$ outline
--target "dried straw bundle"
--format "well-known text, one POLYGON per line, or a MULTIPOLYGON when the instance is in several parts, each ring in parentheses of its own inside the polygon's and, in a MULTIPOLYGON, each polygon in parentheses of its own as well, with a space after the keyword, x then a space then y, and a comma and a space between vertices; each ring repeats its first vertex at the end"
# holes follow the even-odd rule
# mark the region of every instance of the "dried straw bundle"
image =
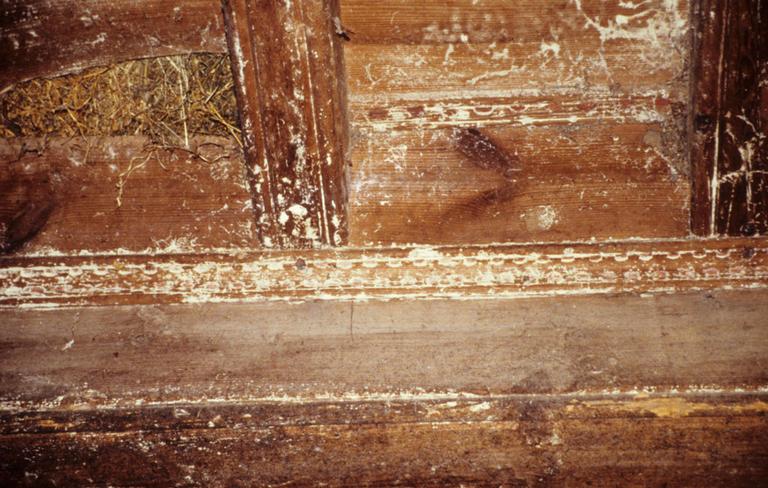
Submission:
POLYGON ((223 55, 203 54, 188 55, 130 61, 107 67, 90 69, 78 74, 49 79, 36 79, 16 86, 0 94, 0 137, 63 136, 98 136, 143 135, 159 146, 189 147, 189 139, 194 135, 216 135, 240 138, 236 120, 237 115, 228 56, 223 55))

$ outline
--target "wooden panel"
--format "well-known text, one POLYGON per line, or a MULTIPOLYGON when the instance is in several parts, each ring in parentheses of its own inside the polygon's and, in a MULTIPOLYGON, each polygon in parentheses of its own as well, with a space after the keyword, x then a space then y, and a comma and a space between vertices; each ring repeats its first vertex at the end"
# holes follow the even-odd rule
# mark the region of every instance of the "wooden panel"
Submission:
POLYGON ((386 0, 382 1, 348 1, 342 3, 342 19, 352 38, 346 46, 351 94, 382 99, 421 96, 426 92, 441 99, 446 92, 493 92, 512 97, 528 94, 567 93, 587 96, 599 93, 652 93, 684 98, 685 87, 679 78, 684 77, 686 50, 685 39, 688 22, 688 2, 653 0, 637 5, 619 1, 594 1, 526 0, 514 2, 495 0, 418 1, 386 0))
POLYGON ((553 299, 392 301, 388 302, 309 302, 301 304, 219 304, 38 310, 4 310, 0 339, 0 401, 4 409, 62 409, 117 408, 178 402, 204 402, 344 400, 437 399, 457 396, 545 393, 572 394, 676 390, 695 391, 761 390, 768 386, 768 291, 756 290, 680 294, 649 297, 564 297, 553 299))
POLYGON ((690 196, 685 138, 687 93, 688 5, 687 1, 594 2, 470 0, 405 2, 400 0, 348 0, 341 2, 341 28, 349 39, 344 46, 353 136, 350 207, 350 243, 357 245, 484 243, 510 241, 550 241, 640 237, 680 237, 689 234, 688 212, 690 196), (510 179, 481 167, 484 163, 456 147, 454 131, 477 130, 520 161, 520 172, 510 179))
POLYGON ((110 64, 118 61, 144 57, 168 55, 190 52, 225 52, 225 44, 220 2, 216 0, 189 0, 179 1, 157 0, 92 0, 84 1, 58 0, 6 0, 0 6, 0 57, 3 61, 0 71, 0 92, 17 82, 37 77, 48 77, 75 72, 87 67, 110 64))
POLYGON ((444 122, 433 122, 440 128, 398 132, 360 131, 351 159, 356 162, 351 182, 350 211, 351 242, 358 245, 389 244, 393 242, 425 244, 525 241, 560 241, 638 237, 685 236, 688 232, 688 185, 677 152, 661 143, 666 131, 659 123, 584 124, 536 125, 498 124, 480 130, 516 160, 516 166, 508 173, 462 147, 459 129, 443 128, 444 122))
POLYGON ((112 304, 329 299, 392 299, 426 297, 488 297, 501 298, 550 295, 664 292, 725 288, 762 288, 768 284, 768 247, 763 239, 715 241, 652 241, 610 244, 519 245, 433 248, 425 247, 278 252, 252 252, 188 255, 171 254, 155 255, 72 257, 68 256, 0 258, 0 307, 89 304, 112 304))
POLYGON ((165 150, 142 137, 0 140, 0 240, 5 251, 19 250, 27 255, 48 254, 170 252, 251 246, 258 242, 252 234, 252 214, 248 189, 244 188, 242 159, 239 155, 240 149, 231 140, 220 138, 192 138, 189 151, 181 149, 165 150))
POLYGON ((619 2, 405 2, 392 0, 370 4, 347 2, 342 14, 352 40, 346 46, 351 114, 357 127, 351 200, 351 242, 360 245, 550 241, 637 237, 682 236, 689 234, 687 167, 683 130, 686 95, 685 75, 687 2, 644 2, 641 6, 619 2), (481 156, 462 151, 460 133, 477 129, 520 164, 508 175, 488 169, 481 156))
POLYGON ((96 412, 39 413, 2 419, 5 432, 0 436, 0 476, 12 484, 97 486, 116 485, 168 486, 175 485, 210 487, 268 485, 312 486, 322 482, 335 486, 561 486, 595 484, 606 486, 757 486, 768 476, 766 403, 764 396, 637 398, 547 398, 535 397, 493 400, 393 401, 373 404, 359 403, 279 404, 201 407, 188 405, 96 412), (24 434, 7 432, 28 421, 35 430, 24 434))
POLYGON ((284 2, 266 1, 226 0, 224 4, 225 21, 242 129, 249 182, 252 190, 257 232, 265 247, 310 247, 322 244, 342 245, 346 239, 346 109, 341 48, 334 19, 338 20, 338 5, 335 0, 284 2))
MULTIPOLYGON (((687 2, 678 0, 646 2, 640 6, 617 1, 603 2, 584 0, 574 2, 526 0, 512 4, 502 0, 465 0, 412 2, 401 0, 343 0, 341 15, 351 40, 351 56, 364 62, 355 62, 353 71, 365 72, 365 51, 376 44, 401 45, 399 52, 376 51, 377 55, 391 58, 392 66, 374 64, 370 75, 397 75, 403 64, 424 66, 428 60, 419 61, 431 44, 440 63, 429 63, 431 72, 438 76, 441 69, 452 78, 467 77, 464 73, 451 73, 452 55, 469 56, 470 67, 494 62, 489 67, 511 71, 488 76, 474 84, 510 81, 514 87, 538 88, 531 76, 510 80, 509 75, 520 77, 524 69, 515 63, 516 50, 533 56, 530 61, 572 74, 557 83, 569 80, 572 89, 578 92, 593 85, 596 79, 605 86, 616 77, 630 86, 661 83, 678 73, 684 53, 676 49, 687 24, 687 2), (402 50, 423 43, 415 58, 402 50), (449 44, 454 46, 446 61, 449 44), (484 48, 497 51, 483 53, 484 48)), ((14 0, 3 4, 0 17, 3 21, 2 52, 12 69, 2 71, 2 86, 35 77, 57 75, 96 65, 137 57, 200 51, 225 52, 225 42, 219 2, 215 0, 174 1, 144 0, 140 2, 92 0, 75 4, 65 0, 14 0)))
POLYGON ((768 88, 768 10, 761 2, 714 0, 703 0, 697 6, 694 14, 697 22, 693 57, 694 61, 692 154, 694 191, 692 209, 692 228, 698 235, 751 235, 768 232, 768 88))

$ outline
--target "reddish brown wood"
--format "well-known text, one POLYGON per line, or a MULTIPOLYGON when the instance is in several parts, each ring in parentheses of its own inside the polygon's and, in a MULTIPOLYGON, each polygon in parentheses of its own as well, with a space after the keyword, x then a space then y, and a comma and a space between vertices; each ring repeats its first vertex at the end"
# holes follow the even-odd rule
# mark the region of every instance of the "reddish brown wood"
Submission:
POLYGON ((226 0, 223 4, 245 150, 245 156, 258 230, 263 244, 268 247, 338 245, 346 241, 346 122, 345 92, 341 37, 337 34, 338 6, 336 0, 306 1, 226 0))
POLYGON ((193 52, 223 52, 226 46, 219 3, 214 0, 186 0, 182 1, 152 0, 93 0, 86 2, 66 0, 7 0, 0 3, 0 91, 17 82, 37 77, 49 77, 78 71, 91 66, 105 65, 129 59, 193 52))
MULTIPOLYGON (((571 240, 684 237, 690 232, 688 165, 683 126, 688 95, 686 78, 688 2, 655 0, 638 5, 621 1, 499 0, 469 0, 404 2, 400 0, 347 0, 341 3, 341 26, 351 40, 344 43, 352 131, 349 217, 350 245, 384 245, 567 241, 571 240), (481 168, 485 163, 461 151, 455 130, 478 130, 510 157, 520 160, 510 182, 501 172, 481 168)), ((46 44, 70 42, 65 36, 43 40, 46 44)))
POLYGON ((696 28, 694 39, 692 105, 692 154, 693 176, 692 230, 701 235, 750 235, 766 233, 768 229, 768 88, 768 6, 763 1, 704 0, 695 4, 694 13, 696 28))
POLYGON ((620 396, 577 398, 534 396, 488 399, 451 398, 441 401, 321 402, 305 404, 278 403, 226 405, 186 404, 97 411, 32 412, 0 417, 5 431, 0 437, 0 476, 7 484, 41 486, 188 486, 192 487, 285 486, 471 486, 486 487, 511 486, 761 486, 768 475, 768 425, 764 395, 678 395, 635 398, 620 396), (12 432, 19 427, 28 429, 23 433, 12 432))
POLYGON ((248 248, 259 245, 252 228, 249 191, 243 181, 243 165, 240 148, 230 139, 214 137, 191 137, 189 149, 175 148, 167 150, 143 137, 122 137, 54 138, 31 138, 0 140, 0 250, 26 254, 48 254, 170 252, 186 252, 220 248, 248 248))

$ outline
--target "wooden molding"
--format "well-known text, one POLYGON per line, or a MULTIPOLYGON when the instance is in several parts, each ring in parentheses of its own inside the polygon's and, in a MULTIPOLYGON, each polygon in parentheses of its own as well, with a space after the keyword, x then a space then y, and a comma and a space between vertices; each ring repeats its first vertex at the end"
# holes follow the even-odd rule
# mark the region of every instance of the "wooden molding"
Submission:
POLYGON ((56 256, 0 258, 0 307, 67 305, 337 299, 357 300, 411 298, 504 298, 547 295, 637 293, 668 292, 725 288, 751 288, 768 286, 768 244, 765 239, 745 239, 644 241, 623 243, 602 243, 383 248, 300 251, 245 252, 238 254, 56 256))
POLYGON ((692 230, 699 235, 753 235, 768 233, 768 138, 765 134, 768 127, 768 10, 760 7, 760 2, 720 0, 703 0, 694 3, 694 32, 692 86, 691 146, 693 195, 692 206, 692 230))
POLYGON ((346 206, 345 153, 347 129, 341 38, 337 35, 338 5, 335 0, 311 1, 270 1, 226 0, 222 3, 245 149, 245 157, 259 237, 265 247, 311 247, 318 244, 339 245, 346 241, 346 206))

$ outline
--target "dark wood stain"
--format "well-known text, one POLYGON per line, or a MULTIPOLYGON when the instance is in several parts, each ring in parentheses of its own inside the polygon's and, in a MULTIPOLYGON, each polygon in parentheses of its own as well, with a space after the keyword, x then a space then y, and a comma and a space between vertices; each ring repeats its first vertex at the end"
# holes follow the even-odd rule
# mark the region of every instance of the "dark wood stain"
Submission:
POLYGON ((458 128, 454 130, 453 135, 455 146, 458 151, 468 158, 469 162, 483 169, 492 169, 501 173, 506 179, 514 179, 515 173, 522 170, 519 158, 503 148, 489 136, 477 128, 470 127, 468 128, 458 128))
POLYGON ((295 406, 288 404, 184 405, 101 411, 40 412, 23 417, 2 417, 6 430, 0 437, 0 475, 11 484, 55 485, 230 486, 276 485, 309 486, 326 483, 336 486, 441 486, 461 484, 476 486, 556 486, 597 482, 608 484, 687 485, 694 481, 711 486, 756 485, 768 475, 768 456, 763 448, 768 439, 768 429, 762 405, 764 397, 748 395, 740 397, 710 397, 680 396, 654 398, 647 402, 626 397, 571 399, 544 397, 439 401, 309 403, 295 406), (697 415, 686 415, 687 407, 699 409, 697 415))

